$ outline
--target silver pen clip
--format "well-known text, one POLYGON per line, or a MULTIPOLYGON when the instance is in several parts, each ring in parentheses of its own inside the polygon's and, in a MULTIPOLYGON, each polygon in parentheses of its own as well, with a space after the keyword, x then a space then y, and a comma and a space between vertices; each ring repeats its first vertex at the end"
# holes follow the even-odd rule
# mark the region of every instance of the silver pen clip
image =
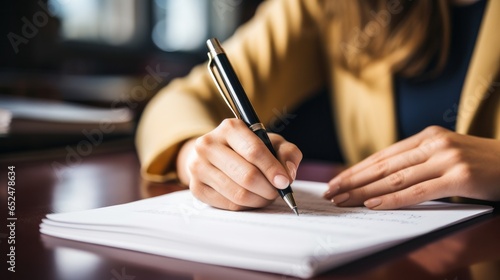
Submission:
POLYGON ((224 53, 217 39, 211 39, 206 42, 209 46, 211 51, 207 52, 209 59, 207 67, 212 78, 216 86, 224 100, 236 118, 241 119, 241 117, 236 108, 236 107, 227 90, 220 78, 220 73, 217 67, 214 62, 213 58, 212 50, 216 54, 220 53, 224 53))

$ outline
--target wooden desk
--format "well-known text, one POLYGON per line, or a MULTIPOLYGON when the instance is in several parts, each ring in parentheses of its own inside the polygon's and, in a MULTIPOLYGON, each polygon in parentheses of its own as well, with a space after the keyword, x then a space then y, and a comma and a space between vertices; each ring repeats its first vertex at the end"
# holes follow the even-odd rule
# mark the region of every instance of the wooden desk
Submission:
MULTIPOLYGON (((81 162, 67 164, 65 155, 49 160, 25 161, 10 163, 4 158, 0 164, 0 179, 2 204, 2 224, 6 224, 6 205, 7 165, 15 165, 16 179, 16 227, 15 231, 16 249, 16 273, 7 272, 7 230, 5 225, 0 226, 1 254, 0 279, 92 280, 97 279, 109 280, 194 279, 290 279, 290 277, 196 263, 113 248, 77 242, 41 235, 38 230, 41 219, 48 213, 82 210, 128 202, 148 196, 166 193, 180 189, 177 184, 149 184, 141 180, 139 173, 139 164, 134 150, 129 150, 102 154, 95 153, 82 158, 81 162)), ((494 213, 416 239, 395 247, 348 264, 321 275, 317 279, 475 279, 500 279, 500 215, 494 213)), ((326 164, 309 163, 302 166, 298 176, 302 179, 314 179, 327 180, 339 170, 326 164)))

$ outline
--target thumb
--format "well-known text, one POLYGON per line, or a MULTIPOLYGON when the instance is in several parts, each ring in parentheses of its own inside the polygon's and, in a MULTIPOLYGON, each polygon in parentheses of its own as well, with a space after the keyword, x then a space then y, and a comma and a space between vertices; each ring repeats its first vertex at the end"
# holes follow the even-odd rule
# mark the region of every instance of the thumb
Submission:
POLYGON ((268 133, 269 136, 277 155, 280 162, 285 168, 287 171, 291 182, 296 179, 297 171, 303 156, 299 148, 294 144, 285 140, 282 136, 272 133, 268 133))

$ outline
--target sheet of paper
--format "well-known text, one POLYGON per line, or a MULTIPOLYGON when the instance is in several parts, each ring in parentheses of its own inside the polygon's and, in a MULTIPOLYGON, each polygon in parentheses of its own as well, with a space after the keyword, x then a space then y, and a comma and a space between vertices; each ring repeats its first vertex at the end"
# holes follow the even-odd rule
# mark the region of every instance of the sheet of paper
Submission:
POLYGON ((41 225, 41 233, 60 237, 195 261, 271 272, 302 277, 310 277, 320 272, 420 235, 492 211, 491 207, 485 206, 453 204, 429 202, 406 209, 390 211, 374 211, 363 208, 338 208, 320 197, 326 189, 326 183, 296 181, 293 186, 300 213, 299 218, 279 199, 267 208, 241 212, 224 211, 210 207, 194 199, 188 190, 121 205, 86 211, 48 215, 41 225))
POLYGON ((10 112, 13 118, 30 119, 39 121, 52 122, 83 123, 100 123, 105 120, 111 123, 130 122, 133 118, 133 114, 131 110, 124 108, 116 108, 110 109, 80 105, 69 103, 52 101, 33 98, 22 98, 4 95, 0 95, 0 108, 4 109, 10 112))

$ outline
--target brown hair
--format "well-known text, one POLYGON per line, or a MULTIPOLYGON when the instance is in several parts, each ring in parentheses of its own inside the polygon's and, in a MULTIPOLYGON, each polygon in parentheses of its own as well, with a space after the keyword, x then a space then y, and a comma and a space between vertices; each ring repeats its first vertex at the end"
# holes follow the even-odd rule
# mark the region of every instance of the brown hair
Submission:
POLYGON ((407 77, 411 77, 427 72, 433 75, 439 73, 443 68, 447 59, 450 41, 449 9, 447 0, 421 0, 417 1, 405 0, 351 0, 335 1, 327 0, 334 12, 335 18, 339 19, 340 24, 339 28, 340 42, 336 55, 342 66, 358 76, 362 69, 370 63, 383 58, 391 58, 392 72, 407 77), (430 66, 431 61, 437 62, 430 66))

